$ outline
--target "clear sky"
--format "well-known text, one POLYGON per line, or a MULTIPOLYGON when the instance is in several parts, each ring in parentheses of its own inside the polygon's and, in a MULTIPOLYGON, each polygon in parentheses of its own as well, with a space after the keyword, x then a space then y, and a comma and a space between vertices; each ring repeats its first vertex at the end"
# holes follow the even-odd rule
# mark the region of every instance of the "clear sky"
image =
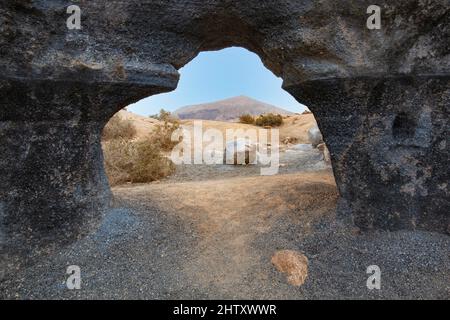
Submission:
POLYGON ((177 89, 174 91, 149 97, 129 106, 128 110, 141 115, 148 115, 158 113, 161 108, 170 111, 174 111, 182 106, 211 102, 236 96, 243 95, 280 107, 293 112, 301 112, 306 108, 299 103, 289 94, 281 88, 282 80, 275 75, 265 67, 257 55, 245 49, 235 47, 217 51, 200 53, 196 58, 180 70, 181 77, 177 89))

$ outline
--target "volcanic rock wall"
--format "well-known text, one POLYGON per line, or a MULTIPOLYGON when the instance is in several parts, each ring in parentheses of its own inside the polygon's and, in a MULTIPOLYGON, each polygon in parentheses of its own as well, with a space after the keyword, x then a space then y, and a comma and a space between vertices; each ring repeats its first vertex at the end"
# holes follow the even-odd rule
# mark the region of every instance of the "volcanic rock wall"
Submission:
POLYGON ((449 1, 414 0, 378 1, 381 11, 381 29, 369 29, 366 22, 369 16, 367 9, 373 1, 335 0, 312 1, 308 0, 259 1, 215 0, 196 1, 170 0, 94 0, 9 0, 0 2, 0 239, 5 246, 54 244, 71 241, 94 227, 109 204, 111 196, 102 165, 100 133, 107 120, 121 108, 144 97, 175 89, 179 78, 177 70, 203 51, 235 46, 245 47, 259 55, 266 67, 284 80, 284 88, 313 111, 329 148, 341 198, 340 210, 351 217, 363 229, 379 228, 392 230, 417 228, 449 233, 449 143, 450 59, 449 54, 450 22, 449 1), (66 24, 69 5, 78 5, 81 10, 81 29, 69 30, 66 24))

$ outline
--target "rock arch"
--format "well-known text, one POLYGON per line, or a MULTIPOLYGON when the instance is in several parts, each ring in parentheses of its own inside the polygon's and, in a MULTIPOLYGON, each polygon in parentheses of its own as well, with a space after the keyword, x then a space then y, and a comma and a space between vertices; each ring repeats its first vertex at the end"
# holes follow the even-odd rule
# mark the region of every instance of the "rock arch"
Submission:
POLYGON ((0 174, 0 240, 8 245, 19 243, 34 244, 69 242, 91 228, 109 205, 111 197, 102 166, 100 133, 107 120, 121 108, 144 97, 176 89, 179 69, 202 51, 240 45, 258 54, 266 66, 284 80, 284 88, 299 100, 308 104, 315 115, 329 147, 341 198, 340 210, 363 229, 420 229, 449 232, 449 134, 450 62, 448 46, 450 12, 446 1, 379 1, 382 11, 382 29, 370 30, 366 27, 367 9, 371 1, 263 1, 212 0, 204 1, 78 1, 82 14, 82 30, 68 30, 66 26, 68 0, 19 0, 0 4, 0 174), (400 141, 393 137, 392 128, 398 114, 418 116, 414 135, 400 141))

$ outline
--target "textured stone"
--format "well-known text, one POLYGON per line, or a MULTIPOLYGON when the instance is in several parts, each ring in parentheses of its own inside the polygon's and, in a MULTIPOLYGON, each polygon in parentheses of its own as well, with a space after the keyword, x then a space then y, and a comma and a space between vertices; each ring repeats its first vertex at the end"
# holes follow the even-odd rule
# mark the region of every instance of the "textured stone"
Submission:
POLYGON ((331 157, 328 149, 325 143, 322 143, 317 146, 317 149, 321 151, 323 156, 323 161, 324 159, 325 163, 330 164, 331 162, 331 157))
POLYGON ((303 285, 307 277, 308 273, 308 258, 304 255, 296 251, 290 250, 282 250, 276 252, 272 258, 271 261, 279 272, 285 273, 288 281, 291 285, 298 286, 303 285))
POLYGON ((266 67, 284 80, 284 88, 313 111, 330 152, 341 199, 341 212, 351 216, 362 229, 378 228, 394 230, 418 228, 442 232, 449 231, 449 86, 450 63, 449 52, 450 22, 449 1, 377 1, 382 9, 382 30, 366 29, 367 8, 373 1, 332 0, 239 1, 235 0, 177 1, 136 0, 120 1, 78 1, 82 14, 82 30, 67 30, 67 8, 73 0, 19 0, 0 2, 0 132, 0 240, 9 246, 53 244, 70 241, 95 226, 110 199, 110 192, 104 175, 99 141, 102 128, 109 118, 123 107, 144 97, 175 89, 179 78, 177 70, 193 59, 199 52, 234 46, 244 47, 259 55, 266 67))
POLYGON ((323 137, 317 125, 314 126, 308 130, 308 135, 309 141, 314 148, 318 147, 319 144, 323 143, 323 137))

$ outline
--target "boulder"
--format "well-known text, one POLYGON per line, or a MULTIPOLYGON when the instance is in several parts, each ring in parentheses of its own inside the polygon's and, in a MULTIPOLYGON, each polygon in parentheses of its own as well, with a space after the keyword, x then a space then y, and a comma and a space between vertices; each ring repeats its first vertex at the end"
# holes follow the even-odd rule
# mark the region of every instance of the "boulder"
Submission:
POLYGON ((308 130, 308 137, 311 144, 315 149, 319 144, 323 143, 323 138, 322 134, 317 125, 312 127, 308 130))
POLYGON ((257 160, 257 144, 254 143, 247 139, 240 138, 235 140, 227 142, 224 152, 224 164, 242 165, 251 164, 256 164, 257 160))

